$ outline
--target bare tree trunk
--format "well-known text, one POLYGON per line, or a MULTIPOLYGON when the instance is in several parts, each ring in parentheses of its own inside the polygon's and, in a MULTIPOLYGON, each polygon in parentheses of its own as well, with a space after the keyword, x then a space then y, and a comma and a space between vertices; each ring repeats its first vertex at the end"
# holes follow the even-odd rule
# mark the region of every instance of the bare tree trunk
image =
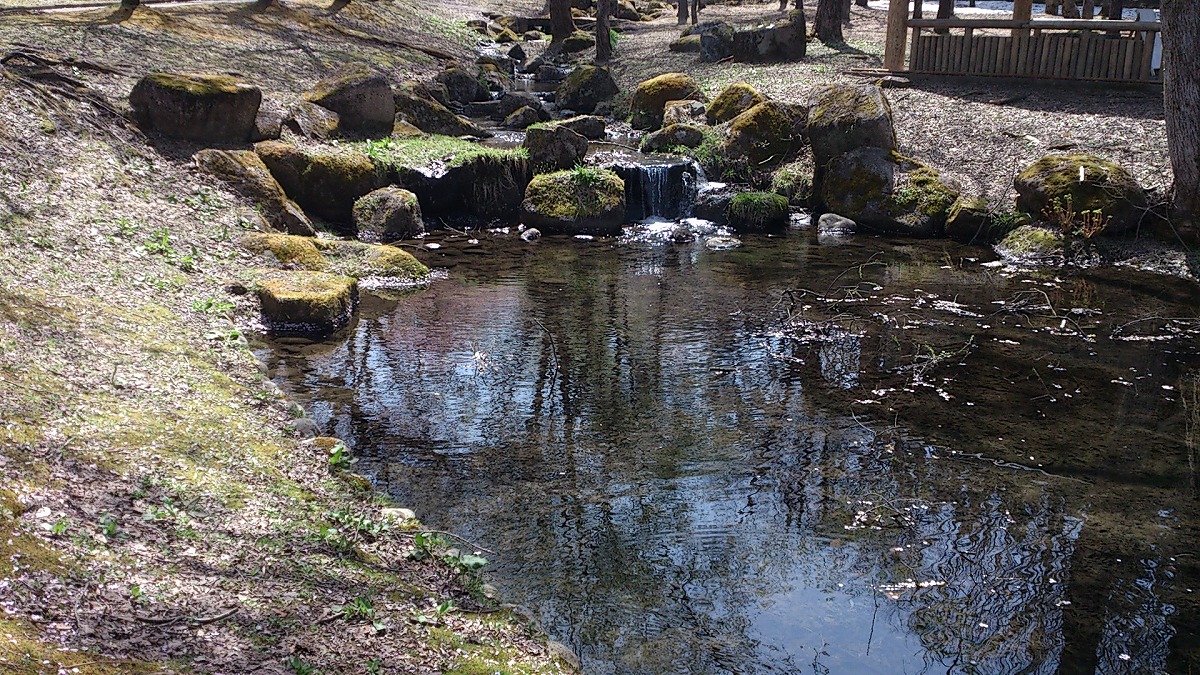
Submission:
POLYGON ((1106 19, 1118 20, 1121 19, 1124 9, 1124 0, 1108 0, 1104 14, 1106 19))
POLYGON ((923 14, 923 0, 914 0, 912 18, 917 19, 921 19, 923 14))
POLYGON ((575 28, 570 0, 549 0, 551 25, 552 45, 559 44, 573 33, 575 28))
POLYGON ((1095 0, 1083 0, 1082 9, 1082 18, 1090 20, 1095 18, 1095 0))
POLYGON ((596 51, 595 64, 606 64, 611 60, 613 48, 610 25, 610 17, 612 12, 613 0, 597 0, 596 7, 596 51))
MULTIPOLYGON (((936 17, 938 19, 948 19, 953 18, 955 4, 954 0, 939 0, 938 10, 936 17)), ((949 33, 949 29, 943 28, 935 29, 935 33, 944 34, 949 33)))
POLYGON ((855 4, 858 6, 863 7, 868 7, 868 0, 855 0, 855 4))
POLYGON ((1071 19, 1075 19, 1079 18, 1079 10, 1077 0, 1063 0, 1063 9, 1062 14, 1063 18, 1071 19))
POLYGON ((842 31, 842 6, 843 0, 819 0, 814 21, 814 34, 823 44, 844 44, 845 40, 842 31))
POLYGON ((850 27, 850 16, 852 0, 843 0, 842 9, 842 17, 843 23, 845 27, 850 27))
POLYGON ((696 25, 698 22, 698 18, 699 12, 701 8, 701 4, 700 0, 691 0, 691 18, 690 20, 692 25, 696 25))
POLYGON ((688 0, 678 0, 677 23, 679 25, 684 25, 688 22, 689 14, 689 9, 688 0))
POLYGON ((1050 15, 1057 15, 1061 13, 1062 0, 1046 0, 1046 13, 1050 15))
POLYGON ((1174 210, 1179 217, 1193 226, 1200 225, 1200 15, 1192 0, 1162 0, 1160 9, 1162 26, 1165 116, 1168 147, 1174 174, 1174 210))

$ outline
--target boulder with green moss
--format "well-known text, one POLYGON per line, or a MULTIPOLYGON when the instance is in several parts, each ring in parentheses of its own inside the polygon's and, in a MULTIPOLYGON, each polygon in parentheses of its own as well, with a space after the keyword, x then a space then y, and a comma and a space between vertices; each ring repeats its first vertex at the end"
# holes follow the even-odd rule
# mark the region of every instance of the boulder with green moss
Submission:
POLYGON ((596 115, 580 115, 570 118, 550 123, 551 125, 560 126, 569 129, 590 140, 597 140, 605 138, 606 126, 606 122, 604 118, 596 115))
POLYGON ((704 97, 698 85, 692 77, 683 73, 666 73, 639 83, 630 100, 630 123, 634 128, 649 130, 658 129, 662 123, 665 105, 668 101, 687 100, 704 101, 704 97))
POLYGON ((725 22, 719 21, 707 21, 692 26, 688 34, 700 36, 700 60, 709 63, 721 61, 732 56, 735 32, 733 26, 725 22))
POLYGON ((269 254, 280 268, 311 271, 328 271, 330 265, 317 246, 320 240, 310 237, 261 232, 251 232, 241 239, 242 247, 256 254, 269 254))
POLYGON ((429 273, 429 269, 409 253, 401 248, 385 244, 373 244, 355 241, 333 240, 318 240, 318 246, 330 262, 331 271, 356 279, 375 278, 408 281, 425 278, 429 273))
POLYGON ((255 284, 261 307, 264 324, 272 333, 326 335, 337 332, 349 324, 358 299, 357 282, 351 277, 313 271, 287 271, 273 270, 260 273, 255 284))
POLYGON ((669 51, 683 53, 699 53, 701 48, 701 36, 697 35, 686 35, 678 38, 669 43, 668 47, 669 51))
POLYGON ((692 100, 682 100, 678 101, 668 101, 664 106, 662 126, 666 127, 675 124, 692 124, 697 126, 706 124, 706 107, 703 102, 692 100))
POLYGON ((262 99, 261 90, 235 77, 226 75, 159 72, 146 75, 135 85, 128 99, 135 119, 144 130, 157 132, 165 136, 205 143, 238 144, 247 142, 255 132, 255 122, 262 99))
POLYGON ((790 157, 796 149, 803 144, 803 125, 792 108, 780 102, 767 101, 758 104, 734 118, 730 123, 728 132, 723 145, 723 151, 732 156, 745 158, 752 167, 762 167, 781 163, 790 157))
POLYGON ((768 99, 748 84, 739 82, 729 85, 709 104, 705 112, 707 121, 711 125, 717 125, 731 120, 768 99))
POLYGON ((945 230, 947 237, 963 243, 991 244, 1001 240, 1011 231, 1021 224, 1028 224, 1029 219, 1013 213, 999 214, 989 207, 988 201, 980 197, 961 197, 951 208, 948 215, 945 230))
POLYGON ((695 125, 687 124, 673 124, 645 136, 642 141, 640 149, 644 152, 661 152, 675 147, 696 148, 705 140, 705 130, 695 125))
POLYGON ((592 34, 578 30, 562 40, 562 51, 567 54, 579 53, 595 46, 595 38, 592 34))
POLYGON ((307 101, 302 101, 293 106, 283 124, 296 135, 315 140, 331 140, 339 135, 341 122, 340 117, 336 112, 307 101))
POLYGON ((397 119, 394 123, 391 135, 394 138, 403 139, 420 138, 426 136, 426 133, 405 120, 397 119))
POLYGON ((771 192, 745 192, 734 195, 726 207, 725 220, 738 233, 757 232, 770 232, 779 231, 787 227, 789 216, 789 206, 786 198, 771 192))
POLYGON ((807 206, 813 196, 813 183, 814 163, 810 151, 803 151, 799 158, 780 167, 771 174, 771 190, 787 199, 791 206, 807 206))
POLYGON ((1127 231, 1137 226, 1145 211, 1147 204, 1146 193, 1129 172, 1116 164, 1095 156, 1086 154, 1051 155, 1038 160, 1021 172, 1013 182, 1018 194, 1017 209, 1038 218, 1057 216, 1046 212, 1057 209, 1060 213, 1071 212, 1081 214, 1086 211, 1099 211, 1101 222, 1107 222, 1102 232, 1113 234, 1127 231))
POLYGON ((483 85, 478 72, 471 72, 460 66, 452 66, 439 73, 435 79, 445 87, 451 101, 461 104, 487 100, 489 97, 487 87, 483 85))
POLYGON ((394 101, 398 117, 427 133, 451 136, 475 136, 483 139, 492 135, 474 123, 455 114, 435 99, 426 87, 418 83, 408 82, 399 86, 395 92, 394 101))
POLYGON ((387 79, 362 64, 353 64, 334 75, 317 82, 313 88, 303 94, 301 99, 338 113, 341 129, 364 133, 390 133, 397 112, 393 92, 387 79))
POLYGON ((353 208, 353 217, 359 239, 385 243, 414 237, 425 232, 421 211, 417 196, 413 192, 392 186, 373 191, 356 201, 353 208))
POLYGON ((593 167, 578 168, 535 176, 526 189, 525 198, 521 205, 523 223, 546 234, 568 234, 615 235, 620 233, 625 214, 625 188, 623 180, 614 172, 593 167))
POLYGON ((732 55, 735 60, 741 62, 786 62, 799 61, 805 57, 807 41, 805 16, 803 10, 797 9, 792 11, 782 19, 767 25, 737 30, 733 38, 732 55))
POLYGON ((943 180, 936 171, 916 161, 881 148, 866 147, 837 156, 828 164, 820 193, 827 209, 854 220, 861 228, 879 232, 918 237, 940 236, 950 209, 958 197, 958 190, 943 180))
POLYGON ((996 246, 996 250, 1004 257, 1015 261, 1029 263, 1041 263, 1060 260, 1064 257, 1065 241, 1061 232, 1037 225, 1022 225, 1008 233, 996 246))
POLYGON ((586 65, 575 68, 558 87, 555 93, 555 101, 559 107, 583 113, 593 113, 600 102, 607 100, 618 93, 619 89, 608 68, 586 65))
POLYGON ((280 141, 265 141, 255 145, 255 151, 287 194, 307 211, 348 232, 353 221, 352 211, 355 200, 384 185, 382 176, 368 156, 351 148, 339 147, 302 148, 280 141))
POLYGON ((298 204, 291 200, 263 162, 254 152, 246 150, 228 150, 204 149, 195 154, 195 163, 201 169, 218 177, 232 186, 245 197, 254 202, 265 220, 275 229, 297 235, 314 235, 311 221, 298 204))
POLYGON ((538 127, 530 127, 521 146, 527 151, 531 167, 534 173, 547 172, 571 168, 580 163, 587 153, 588 141, 581 135, 564 126, 558 124, 538 127))
POLYGON ((505 117, 502 126, 507 129, 524 129, 541 121, 541 117, 536 109, 529 106, 522 106, 505 117))
POLYGON ((812 94, 807 119, 807 134, 819 169, 839 155, 861 148, 877 148, 889 151, 897 149, 891 111, 882 89, 873 85, 853 85, 839 84, 819 88, 812 94))

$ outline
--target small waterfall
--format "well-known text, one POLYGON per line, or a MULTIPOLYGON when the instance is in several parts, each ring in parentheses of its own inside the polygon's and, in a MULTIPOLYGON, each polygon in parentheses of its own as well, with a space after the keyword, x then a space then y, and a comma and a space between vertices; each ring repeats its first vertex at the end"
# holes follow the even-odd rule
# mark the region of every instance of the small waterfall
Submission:
POLYGON ((693 161, 680 158, 665 158, 631 154, 618 157, 604 166, 616 172, 625 181, 626 205, 626 221, 637 222, 652 218, 675 220, 686 217, 690 214, 701 181, 699 169, 693 161))

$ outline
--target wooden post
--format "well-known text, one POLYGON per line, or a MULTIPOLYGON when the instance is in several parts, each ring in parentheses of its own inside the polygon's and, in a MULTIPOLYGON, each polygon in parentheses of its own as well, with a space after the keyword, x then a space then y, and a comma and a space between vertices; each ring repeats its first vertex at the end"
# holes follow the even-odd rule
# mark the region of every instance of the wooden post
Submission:
POLYGON ((907 17, 909 5, 909 0, 890 0, 887 27, 885 48, 884 69, 891 71, 901 71, 905 69, 905 55, 907 31, 907 17))
MULTIPOLYGON (((1032 6, 1033 0, 1014 0, 1013 7, 1013 20, 1027 21, 1031 20, 1032 14, 1032 6)), ((1026 29, 1015 29, 1011 32, 1013 37, 1027 37, 1030 32, 1026 29)))

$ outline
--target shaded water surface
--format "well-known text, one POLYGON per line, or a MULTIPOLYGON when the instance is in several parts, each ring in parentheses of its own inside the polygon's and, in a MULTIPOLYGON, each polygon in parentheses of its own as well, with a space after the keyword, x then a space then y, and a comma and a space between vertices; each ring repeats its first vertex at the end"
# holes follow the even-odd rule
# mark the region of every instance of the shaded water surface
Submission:
POLYGON ((580 653, 588 673, 913 673, 1190 672, 1198 667, 1197 457, 1188 440, 1196 394, 1195 287, 1130 273, 1030 274, 988 264, 978 249, 864 238, 825 242, 798 234, 750 240, 732 252, 653 242, 489 242, 430 288, 392 303, 367 298, 362 318, 342 341, 323 345, 276 345, 269 355, 278 375, 329 432, 349 442, 378 486, 417 511, 428 526, 459 532, 497 552, 489 569, 506 599, 526 606, 551 634, 580 653))

